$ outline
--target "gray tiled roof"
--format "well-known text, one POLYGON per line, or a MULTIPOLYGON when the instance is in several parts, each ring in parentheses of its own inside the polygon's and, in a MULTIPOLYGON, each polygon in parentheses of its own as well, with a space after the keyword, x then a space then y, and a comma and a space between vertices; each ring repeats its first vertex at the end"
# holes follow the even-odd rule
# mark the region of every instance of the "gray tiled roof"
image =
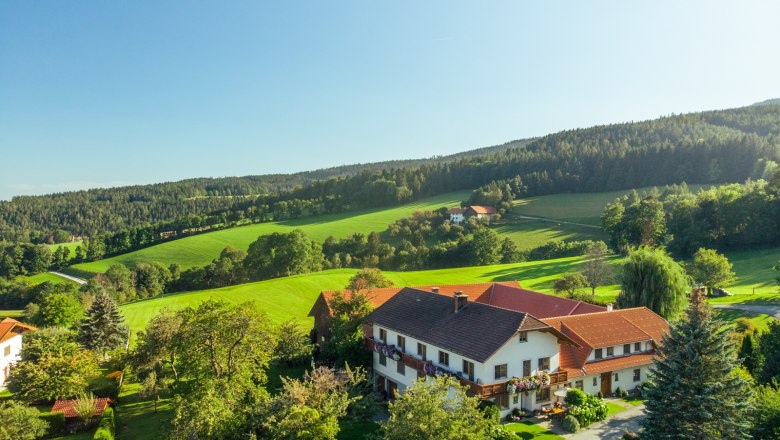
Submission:
POLYGON ((528 314, 500 308, 470 301, 455 314, 454 307, 454 298, 409 288, 405 288, 366 317, 366 322, 403 334, 479 362, 484 362, 520 330, 552 329, 548 325, 528 314))

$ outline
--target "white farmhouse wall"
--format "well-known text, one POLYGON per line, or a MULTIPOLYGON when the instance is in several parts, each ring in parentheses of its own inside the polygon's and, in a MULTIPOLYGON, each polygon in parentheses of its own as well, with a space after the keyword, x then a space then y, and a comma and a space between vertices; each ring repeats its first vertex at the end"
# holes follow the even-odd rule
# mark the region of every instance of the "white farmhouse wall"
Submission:
POLYGON ((20 360, 20 354, 22 346, 22 336, 18 335, 0 344, 0 389, 5 389, 5 382, 7 381, 6 372, 9 367, 20 360), (5 354, 7 349, 10 349, 10 353, 7 357, 5 354))

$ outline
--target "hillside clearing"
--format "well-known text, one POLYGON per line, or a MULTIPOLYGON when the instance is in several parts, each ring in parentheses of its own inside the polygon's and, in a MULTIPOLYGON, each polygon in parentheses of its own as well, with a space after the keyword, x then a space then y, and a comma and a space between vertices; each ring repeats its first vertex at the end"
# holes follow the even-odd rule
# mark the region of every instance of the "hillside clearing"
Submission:
POLYGON ((309 238, 322 242, 329 236, 343 238, 358 233, 382 232, 394 221, 411 215, 416 212, 456 206, 468 196, 469 192, 455 192, 425 199, 389 209, 374 209, 304 218, 285 221, 256 224, 206 233, 159 244, 148 248, 93 262, 74 265, 70 273, 77 274, 85 272, 98 273, 105 272, 112 264, 121 263, 131 268, 141 262, 157 262, 167 265, 178 263, 183 268, 208 264, 227 246, 245 249, 260 236, 277 232, 285 233, 297 228, 305 231, 309 238))

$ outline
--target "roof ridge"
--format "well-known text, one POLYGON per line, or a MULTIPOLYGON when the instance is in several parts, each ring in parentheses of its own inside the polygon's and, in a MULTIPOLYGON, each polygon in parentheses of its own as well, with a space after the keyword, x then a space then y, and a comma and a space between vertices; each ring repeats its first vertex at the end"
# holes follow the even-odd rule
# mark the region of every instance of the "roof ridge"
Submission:
POLYGON ((543 319, 552 319, 575 318, 581 318, 588 317, 594 315, 609 313, 616 314, 621 314, 628 311, 640 309, 646 309, 651 312, 656 313, 646 307, 642 306, 643 307, 635 307, 623 309, 617 309, 594 312, 585 313, 576 315, 562 315, 546 318, 543 319))

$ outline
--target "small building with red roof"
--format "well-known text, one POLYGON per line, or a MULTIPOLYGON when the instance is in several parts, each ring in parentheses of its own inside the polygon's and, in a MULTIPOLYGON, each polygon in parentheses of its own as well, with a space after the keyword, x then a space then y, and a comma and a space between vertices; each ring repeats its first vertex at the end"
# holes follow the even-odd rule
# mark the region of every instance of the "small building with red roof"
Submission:
MULTIPOLYGON (((54 413, 59 412, 64 414, 66 422, 66 424, 71 424, 81 422, 78 413, 75 408, 77 400, 57 400, 52 408, 51 412, 54 413)), ((100 418, 103 414, 111 402, 109 398, 95 398, 95 417, 100 418)))
POLYGON ((22 347, 22 335, 28 332, 36 330, 36 328, 18 321, 9 317, 0 321, 0 390, 4 389, 13 364, 19 361, 22 347))

